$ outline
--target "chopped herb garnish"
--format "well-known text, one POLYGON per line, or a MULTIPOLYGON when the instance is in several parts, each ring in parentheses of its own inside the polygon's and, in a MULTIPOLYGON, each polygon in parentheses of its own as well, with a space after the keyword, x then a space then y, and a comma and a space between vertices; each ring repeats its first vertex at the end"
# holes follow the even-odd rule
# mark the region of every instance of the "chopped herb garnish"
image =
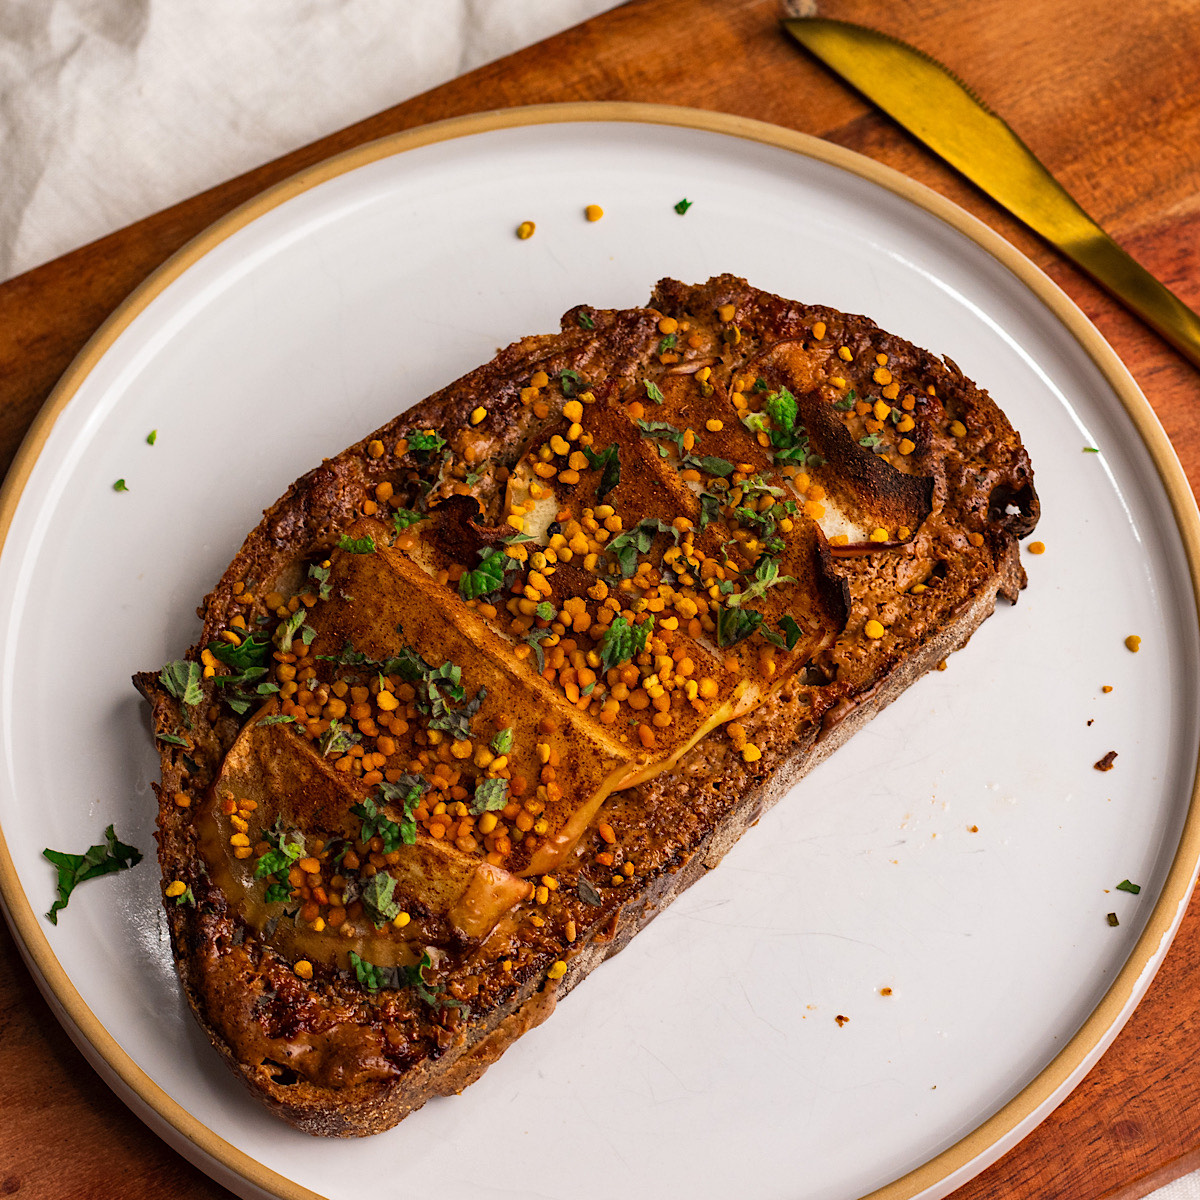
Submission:
POLYGON ((381 812, 373 796, 368 796, 361 802, 351 807, 349 811, 363 821, 360 837, 364 844, 376 836, 381 837, 385 853, 391 853, 399 849, 402 844, 414 844, 403 839, 401 826, 381 812))
POLYGON ((427 459, 439 452, 446 444, 445 439, 429 431, 413 432, 408 439, 408 451, 423 459, 427 459))
POLYGON ((399 902, 395 899, 396 881, 394 877, 385 871, 381 870, 371 877, 363 887, 360 897, 368 916, 376 927, 380 927, 388 923, 398 916, 401 910, 399 902))
POLYGON ((196 899, 189 884, 182 893, 175 897, 175 902, 177 907, 186 904, 192 906, 196 905, 196 899))
POLYGON ((295 717, 291 715, 277 714, 272 714, 262 718, 259 724, 265 726, 286 723, 294 723, 295 717))
POLYGON ((558 380, 564 397, 569 399, 574 397, 581 386, 586 386, 578 373, 572 370, 565 370, 559 373, 558 380))
POLYGON ((329 566, 316 563, 310 565, 308 573, 309 577, 318 583, 318 598, 324 601, 330 598, 332 586, 329 582, 331 570, 329 566))
POLYGON ((92 846, 82 855, 45 848, 42 855, 57 868, 57 899, 45 916, 53 924, 57 925, 57 913, 66 907, 75 887, 85 881, 133 867, 142 860, 142 854, 136 848, 121 842, 116 838, 113 824, 105 829, 105 842, 92 846))
POLYGON ((660 405, 663 404, 665 399, 659 387, 653 381, 644 379, 642 382, 646 396, 656 404, 660 405))
POLYGON ((583 451, 591 468, 601 470, 601 477, 596 489, 596 499, 600 500, 620 483, 620 469, 619 446, 614 442, 601 453, 596 453, 589 447, 583 447, 583 451))
POLYGON ((1116 886, 1116 890, 1125 892, 1136 895, 1141 892, 1141 886, 1133 883, 1129 879, 1125 879, 1116 886))
POLYGON ((754 393, 764 392, 769 390, 769 385, 765 379, 761 377, 757 377, 751 389, 754 393))
POLYGON ((659 341, 656 352, 659 355, 672 351, 677 345, 677 336, 674 332, 665 336, 659 341))
POLYGON ((1082 447, 1083 452, 1088 453, 1093 453, 1097 454, 1100 452, 1098 448, 1089 446, 1082 447))
POLYGON ((195 706, 203 700, 203 692, 201 688, 202 669, 199 663, 179 660, 166 664, 159 675, 159 680, 166 691, 176 699, 189 706, 195 706))
POLYGON ((632 625, 623 617, 616 617, 605 631, 600 646, 601 671, 606 672, 616 666, 634 659, 645 650, 647 640, 654 624, 654 618, 651 614, 642 624, 632 625))
POLYGON ((880 447, 883 447, 883 439, 878 435, 867 435, 859 440, 859 445, 872 450, 877 453, 881 452, 880 447))
POLYGON ((128 487, 124 478, 120 478, 113 483, 113 490, 117 492, 127 492, 130 490, 128 487))
POLYGON ((368 535, 361 538, 354 539, 343 533, 339 539, 338 548, 344 551, 355 554, 366 554, 375 553, 376 546, 373 538, 368 535))
POLYGON ((764 412, 747 412, 740 417, 742 422, 752 433, 767 432, 769 421, 768 415, 764 412))
POLYGON ((321 735, 318 741, 318 748, 323 758, 333 754, 340 756, 349 751, 351 747, 361 741, 362 735, 356 730, 349 726, 344 726, 336 720, 332 720, 326 731, 321 735))
POLYGON ((1107 924, 1111 927, 1115 927, 1119 926, 1119 920, 1115 912, 1109 912, 1107 915, 1107 924))
POLYGON ((543 601, 538 603, 535 611, 538 618, 548 621, 552 621, 557 614, 557 610, 551 602, 547 601, 543 601))
POLYGON ((471 814, 477 816, 486 811, 497 811, 504 808, 508 802, 508 781, 498 776, 480 781, 477 785, 471 801, 471 814))
POLYGON ((786 649, 790 651, 794 649, 802 633, 802 629, 790 614, 785 614, 779 622, 779 628, 784 632, 786 649))
POLYGON ((699 496, 701 508, 700 517, 700 529, 704 528, 712 521, 718 519, 723 501, 719 496, 707 491, 702 491, 699 496))
POLYGON ((717 622, 718 644, 722 648, 730 646, 746 638, 761 626, 764 616, 759 612, 738 607, 725 606, 719 611, 717 622))
POLYGON ((514 738, 514 727, 508 727, 497 732, 490 742, 490 748, 496 755, 507 755, 512 749, 514 738))
POLYGON ((252 634, 246 637, 237 646, 225 641, 214 641, 209 643, 207 648, 217 660, 237 671, 246 671, 252 668, 265 668, 271 645, 269 639, 252 634))
POLYGON ((772 586, 795 581, 794 577, 780 575, 778 562, 772 558, 765 556, 759 559, 754 568, 754 581, 740 593, 730 596, 726 602, 726 606, 732 608, 742 607, 747 602, 763 595, 772 586))
POLYGON ((855 390, 851 388, 843 399, 834 402, 833 406, 836 410, 844 412, 848 411, 854 407, 857 398, 855 390))
POLYGON ((147 444, 152 446, 155 445, 157 438, 157 430, 155 429, 150 431, 146 438, 147 444))
POLYGON ((480 551, 482 556, 480 564, 473 570, 463 574, 459 581, 460 596, 467 600, 481 598, 498 591, 503 587, 505 572, 511 569, 516 570, 517 563, 506 554, 504 550, 494 547, 486 547, 480 551))
POLYGON ((680 215, 684 215, 694 202, 684 199, 682 199, 673 206, 675 211, 680 215))
POLYGON ((627 578, 632 576, 636 569, 638 555, 647 553, 651 548, 655 534, 660 532, 671 534, 677 544, 681 532, 672 525, 657 518, 645 518, 632 529, 621 534, 607 544, 607 549, 616 556, 623 575, 627 578))
POLYGON ((396 531, 400 532, 421 521, 429 519, 427 514, 404 508, 398 508, 393 512, 392 517, 396 531))
POLYGON ((545 670, 545 659, 544 652, 540 643, 545 638, 552 635, 552 629, 539 629, 530 629, 524 640, 532 649, 537 663, 539 673, 545 670))
POLYGON ((192 744, 178 735, 167 733, 155 735, 157 740, 190 749, 192 744))
POLYGON ((593 885, 581 875, 577 882, 577 894, 582 902, 592 907, 599 907, 602 903, 602 897, 593 885))
POLYGON ((305 840, 300 832, 283 833, 277 821, 275 826, 261 835, 270 847, 255 863, 254 879, 270 879, 264 897, 266 903, 286 902, 291 898, 292 888, 287 878, 292 865, 305 855, 305 840))
POLYGON ((279 650, 285 653, 290 652, 293 640, 306 618, 306 609, 301 607, 294 613, 290 614, 288 618, 277 627, 276 634, 276 644, 279 650))
POLYGON ((421 1000, 432 1007, 453 1007, 465 1009, 466 1005, 443 994, 442 986, 430 987, 424 977, 423 971, 433 964, 428 953, 424 953, 419 963, 411 966, 379 967, 363 959, 355 951, 349 951, 349 962, 359 984, 371 992, 387 989, 395 991, 410 986, 421 1000))
POLYGON ((577 316, 577 321, 580 327, 586 330, 593 330, 597 327, 591 314, 585 311, 580 311, 577 316))
MULTIPOLYGON (((414 845, 416 838, 416 822, 413 814, 429 784, 422 775, 402 774, 398 780, 381 782, 378 786, 378 792, 383 801, 401 809, 401 819, 398 824, 401 842, 406 845, 414 845)), ((391 839, 384 837, 385 845, 391 839)))
POLYGON ((681 461, 684 466, 690 468, 698 470, 708 475, 725 478, 733 474, 734 470, 734 464, 720 457, 710 456, 697 457, 685 454, 681 461))

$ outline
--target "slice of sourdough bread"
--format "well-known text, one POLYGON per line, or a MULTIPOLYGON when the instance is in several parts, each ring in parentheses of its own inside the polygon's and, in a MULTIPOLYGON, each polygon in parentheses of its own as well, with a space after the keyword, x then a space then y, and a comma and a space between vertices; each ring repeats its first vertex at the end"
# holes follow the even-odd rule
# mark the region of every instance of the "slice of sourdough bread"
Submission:
POLYGON ((526 338, 300 479, 264 515, 202 607, 203 635, 182 661, 134 680, 151 704, 162 760, 158 833, 165 899, 180 978, 198 1019, 241 1079, 286 1119, 312 1134, 362 1135, 388 1128, 433 1096, 458 1092, 727 850, 788 788, 921 675, 967 641, 1001 595, 1014 602, 1025 581, 1016 549, 1039 515, 1028 456, 1001 411, 955 367, 855 316, 787 301, 725 275, 693 288, 665 279, 642 310, 572 309, 558 335, 526 338))

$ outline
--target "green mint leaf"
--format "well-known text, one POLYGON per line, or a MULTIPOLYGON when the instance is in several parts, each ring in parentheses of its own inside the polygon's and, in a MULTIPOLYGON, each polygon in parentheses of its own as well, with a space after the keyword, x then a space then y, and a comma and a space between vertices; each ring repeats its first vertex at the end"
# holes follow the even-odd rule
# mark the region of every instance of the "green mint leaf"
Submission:
POLYGON ((376 927, 380 927, 388 923, 398 916, 401 910, 401 904, 395 899, 396 879, 385 871, 378 871, 364 886, 361 893, 361 898, 368 915, 376 927))
POLYGON ((654 618, 651 614, 645 621, 637 625, 632 625, 623 617, 616 617, 605 631, 600 644, 601 672, 603 673, 616 666, 634 659, 645 650, 648 638, 654 624, 654 618))
POLYGON ((765 399, 764 408, 777 429, 783 432, 788 432, 792 430, 795 424, 798 413, 798 405, 794 396, 786 387, 782 387, 777 391, 769 394, 765 399))
POLYGON ((186 904, 191 906, 195 906, 196 900, 193 892, 190 886, 187 886, 184 892, 175 898, 175 903, 177 907, 186 904))
POLYGON ((684 431, 667 422, 638 419, 636 423, 642 435, 649 438, 671 441, 682 451, 684 431))
POLYGON ((531 629, 523 641, 532 648, 537 664, 538 672, 541 673, 545 668, 545 658, 543 649, 540 643, 545 638, 552 635, 552 629, 531 629))
POLYGON ((656 354, 660 355, 669 352, 675 348, 677 344, 677 336, 674 332, 662 338, 659 342, 657 347, 656 354))
POLYGON ((92 846, 82 855, 45 848, 42 855, 57 869, 57 899, 45 916, 53 924, 57 925, 57 913, 66 907, 75 887, 85 881, 133 867, 142 860, 142 854, 136 848, 121 842, 116 838, 113 824, 105 829, 105 842, 92 846))
POLYGON ((659 405, 663 404, 665 399, 660 389, 653 381, 644 379, 642 382, 647 397, 655 403, 659 405))
POLYGON ((398 508, 393 512, 392 517, 396 531, 400 532, 421 521, 429 519, 428 515, 404 508, 398 508))
POLYGON ((463 599, 469 600, 487 596, 499 591, 504 586, 504 577, 507 570, 516 568, 516 562, 501 549, 494 547, 487 547, 480 552, 483 556, 479 565, 471 571, 465 573, 459 580, 459 592, 463 599))
MULTIPOLYGON (((243 672, 251 669, 260 668, 264 669, 270 652, 271 641, 264 637, 260 639, 256 633, 244 638, 240 644, 235 646, 225 641, 214 641, 209 643, 207 648, 218 660, 236 671, 243 672)), ((221 677, 221 682, 229 677, 221 677)))
POLYGON ((446 444, 445 439, 429 431, 421 431, 410 434, 408 438, 408 450, 422 460, 427 460, 442 449, 446 444))
POLYGON ((514 727, 508 727, 497 732, 491 741, 490 748, 496 755, 506 755, 510 753, 514 740, 514 727))
POLYGON ((601 470, 601 476, 595 494, 598 501, 620 483, 620 469, 619 446, 614 442, 601 453, 596 453, 589 447, 582 448, 591 468, 601 470))
POLYGON ((1129 879, 1125 879, 1116 886, 1116 890, 1125 892, 1136 895, 1140 893, 1141 889, 1141 885, 1133 884, 1129 879))
POLYGON ((707 456, 697 457, 686 454, 682 460, 683 465, 700 471, 711 476, 726 478, 734 473, 734 465, 725 459, 713 456, 707 456))
POLYGON ((755 381, 751 390, 756 393, 768 391, 769 390, 769 386, 766 380, 759 376, 755 381))
POLYGON ((291 715, 277 714, 271 714, 261 719, 259 724, 264 726, 287 723, 295 723, 295 717, 291 715))
POLYGON ((594 330, 596 326, 594 318, 587 311, 580 311, 577 316, 577 322, 582 329, 589 330, 594 330))
POLYGON ((790 651, 794 649, 802 633, 802 629, 790 614, 785 614, 779 622, 779 628, 784 632, 786 648, 790 651))
POLYGON ((275 643, 280 650, 286 653, 290 652, 293 640, 306 618, 306 610, 302 605, 276 628, 275 643))
POLYGON ((718 645, 723 648, 731 646, 749 636, 762 624, 763 615, 757 611, 725 606, 720 610, 717 621, 718 645))
POLYGON ((768 428, 768 415, 764 412, 747 412, 740 417, 743 425, 753 433, 766 432, 768 428))
POLYGON ((558 380, 564 397, 569 399, 574 397, 580 388, 587 386, 576 371, 565 370, 559 373, 558 380))
POLYGON ((508 781, 502 778, 496 777, 482 780, 477 785, 470 803, 471 815, 480 815, 486 811, 497 811, 502 809, 508 804, 508 781))
POLYGON ((147 444, 152 446, 156 444, 157 436, 157 430, 155 429, 150 431, 146 438, 147 444))
POLYGON ((684 215, 692 205, 694 203, 686 199, 682 199, 674 205, 674 211, 680 215, 684 215))
POLYGON ((166 733, 167 734, 155 734, 157 740, 190 749, 192 744, 178 735, 166 733))
POLYGON ((557 609, 550 601, 543 601, 538 603, 535 611, 538 618, 548 621, 553 621, 557 614, 557 609))
POLYGON ((355 554, 366 554, 375 553, 376 546, 373 538, 368 535, 361 538, 354 539, 343 533, 339 539, 338 548, 344 551, 355 554))
POLYGON ((113 483, 113 490, 117 492, 127 492, 130 490, 128 487, 124 478, 120 478, 113 483))
POLYGON ((775 559, 764 556, 755 565, 753 582, 738 594, 731 595, 726 602, 728 608, 739 608, 749 601, 762 596, 770 587, 789 582, 795 582, 794 577, 780 575, 778 563, 775 559))
POLYGON ((195 706, 203 700, 203 692, 201 688, 202 669, 199 663, 178 660, 166 664, 159 675, 159 681, 168 693, 186 705, 195 706))

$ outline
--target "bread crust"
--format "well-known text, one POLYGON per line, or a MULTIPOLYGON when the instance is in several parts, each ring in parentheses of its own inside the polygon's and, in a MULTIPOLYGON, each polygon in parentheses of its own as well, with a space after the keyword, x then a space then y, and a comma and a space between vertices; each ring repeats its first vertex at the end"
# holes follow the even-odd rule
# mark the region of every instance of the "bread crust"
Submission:
POLYGON ((762 293, 736 277, 721 276, 695 288, 664 279, 646 309, 606 312, 580 307, 566 314, 558 335, 524 339, 300 479, 271 507, 200 608, 204 631, 186 659, 198 663, 205 647, 261 616, 268 588, 287 596, 303 588, 307 564, 329 552, 384 483, 405 500, 446 501, 456 493, 453 472, 464 454, 484 466, 473 486, 478 537, 501 524, 505 476, 561 413, 563 398, 543 414, 522 395, 536 372, 604 380, 619 393, 705 360, 721 399, 747 374, 768 382, 820 372, 799 402, 806 428, 826 460, 832 498, 910 536, 819 549, 830 592, 825 611, 842 605, 836 635, 739 723, 762 757, 748 762, 722 727, 705 734, 667 772, 608 796, 538 914, 540 926, 511 913, 478 942, 445 934, 429 980, 462 1007, 432 1006, 405 988, 369 994, 342 970, 300 978, 267 931, 255 928, 221 885, 198 813, 212 798, 215 781, 244 723, 220 704, 217 685, 205 679, 203 703, 186 707, 152 671, 134 677, 152 707, 155 732, 188 742, 161 741, 158 837, 164 884, 185 881, 197 903, 182 906, 164 895, 177 967, 189 1004, 218 1051, 252 1093, 301 1130, 324 1136, 361 1136, 387 1129, 434 1096, 462 1091, 522 1033, 546 1019, 554 1004, 707 870, 795 783, 910 685, 968 640, 1002 596, 1013 602, 1025 584, 1016 542, 1036 525, 1038 508, 1031 467, 1020 440, 992 400, 953 366, 860 318, 762 293), (913 450, 876 459, 858 450, 865 414, 828 415, 829 378, 844 378, 873 401, 893 378, 918 397, 913 450), (702 344, 669 364, 658 354, 663 318, 688 323, 702 344), (612 848, 598 830, 618 830, 617 860, 637 864, 636 874, 620 887, 608 886, 595 855, 612 848), (443 431, 453 457, 439 467, 407 450, 407 441, 426 428, 443 431), (470 418, 485 402, 490 420, 477 434, 470 418), (864 632, 872 619, 888 627, 887 639, 873 639, 864 632))

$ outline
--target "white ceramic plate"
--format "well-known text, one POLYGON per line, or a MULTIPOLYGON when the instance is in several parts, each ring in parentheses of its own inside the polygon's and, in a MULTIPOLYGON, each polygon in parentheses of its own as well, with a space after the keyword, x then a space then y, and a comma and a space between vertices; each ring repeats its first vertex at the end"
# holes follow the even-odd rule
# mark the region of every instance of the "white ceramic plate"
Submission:
POLYGON ((1196 545, 1195 507, 1165 439, 1133 383, 1082 316, 1020 256, 958 209, 870 161, 770 126, 676 109, 579 106, 468 119, 367 147, 267 194, 205 235, 134 296, 68 375, 10 479, 0 516, 10 522, 0 562, 0 820, 8 850, 0 874, 13 926, 70 1030, 113 1085, 174 1144, 241 1195, 609 1198, 615 1194, 828 1200, 886 1187, 888 1196, 942 1195, 1018 1140, 1093 1063, 1145 990, 1187 900, 1198 852, 1189 812, 1197 760, 1200 642, 1188 548, 1196 545), (175 657, 198 635, 194 609, 259 516, 294 477, 526 333, 552 330, 570 305, 637 306, 661 275, 696 282, 724 270, 791 297, 857 312, 952 359, 991 392, 1026 439, 1045 511, 1027 592, 801 785, 700 882, 459 1099, 436 1101, 389 1133, 361 1142, 317 1141, 288 1129, 244 1094, 186 1012, 169 957, 153 854, 155 756, 129 674, 175 657), (43 846, 82 851, 110 821, 152 861, 78 890, 56 929, 39 918, 54 896, 43 846), (1110 774, 1091 769, 1108 749, 1120 754, 1110 774), (1142 885, 1139 897, 1112 890, 1125 877, 1142 885), (512 236, 524 219, 538 222, 532 240, 512 236), (587 203, 604 205, 603 221, 584 220, 587 203))

